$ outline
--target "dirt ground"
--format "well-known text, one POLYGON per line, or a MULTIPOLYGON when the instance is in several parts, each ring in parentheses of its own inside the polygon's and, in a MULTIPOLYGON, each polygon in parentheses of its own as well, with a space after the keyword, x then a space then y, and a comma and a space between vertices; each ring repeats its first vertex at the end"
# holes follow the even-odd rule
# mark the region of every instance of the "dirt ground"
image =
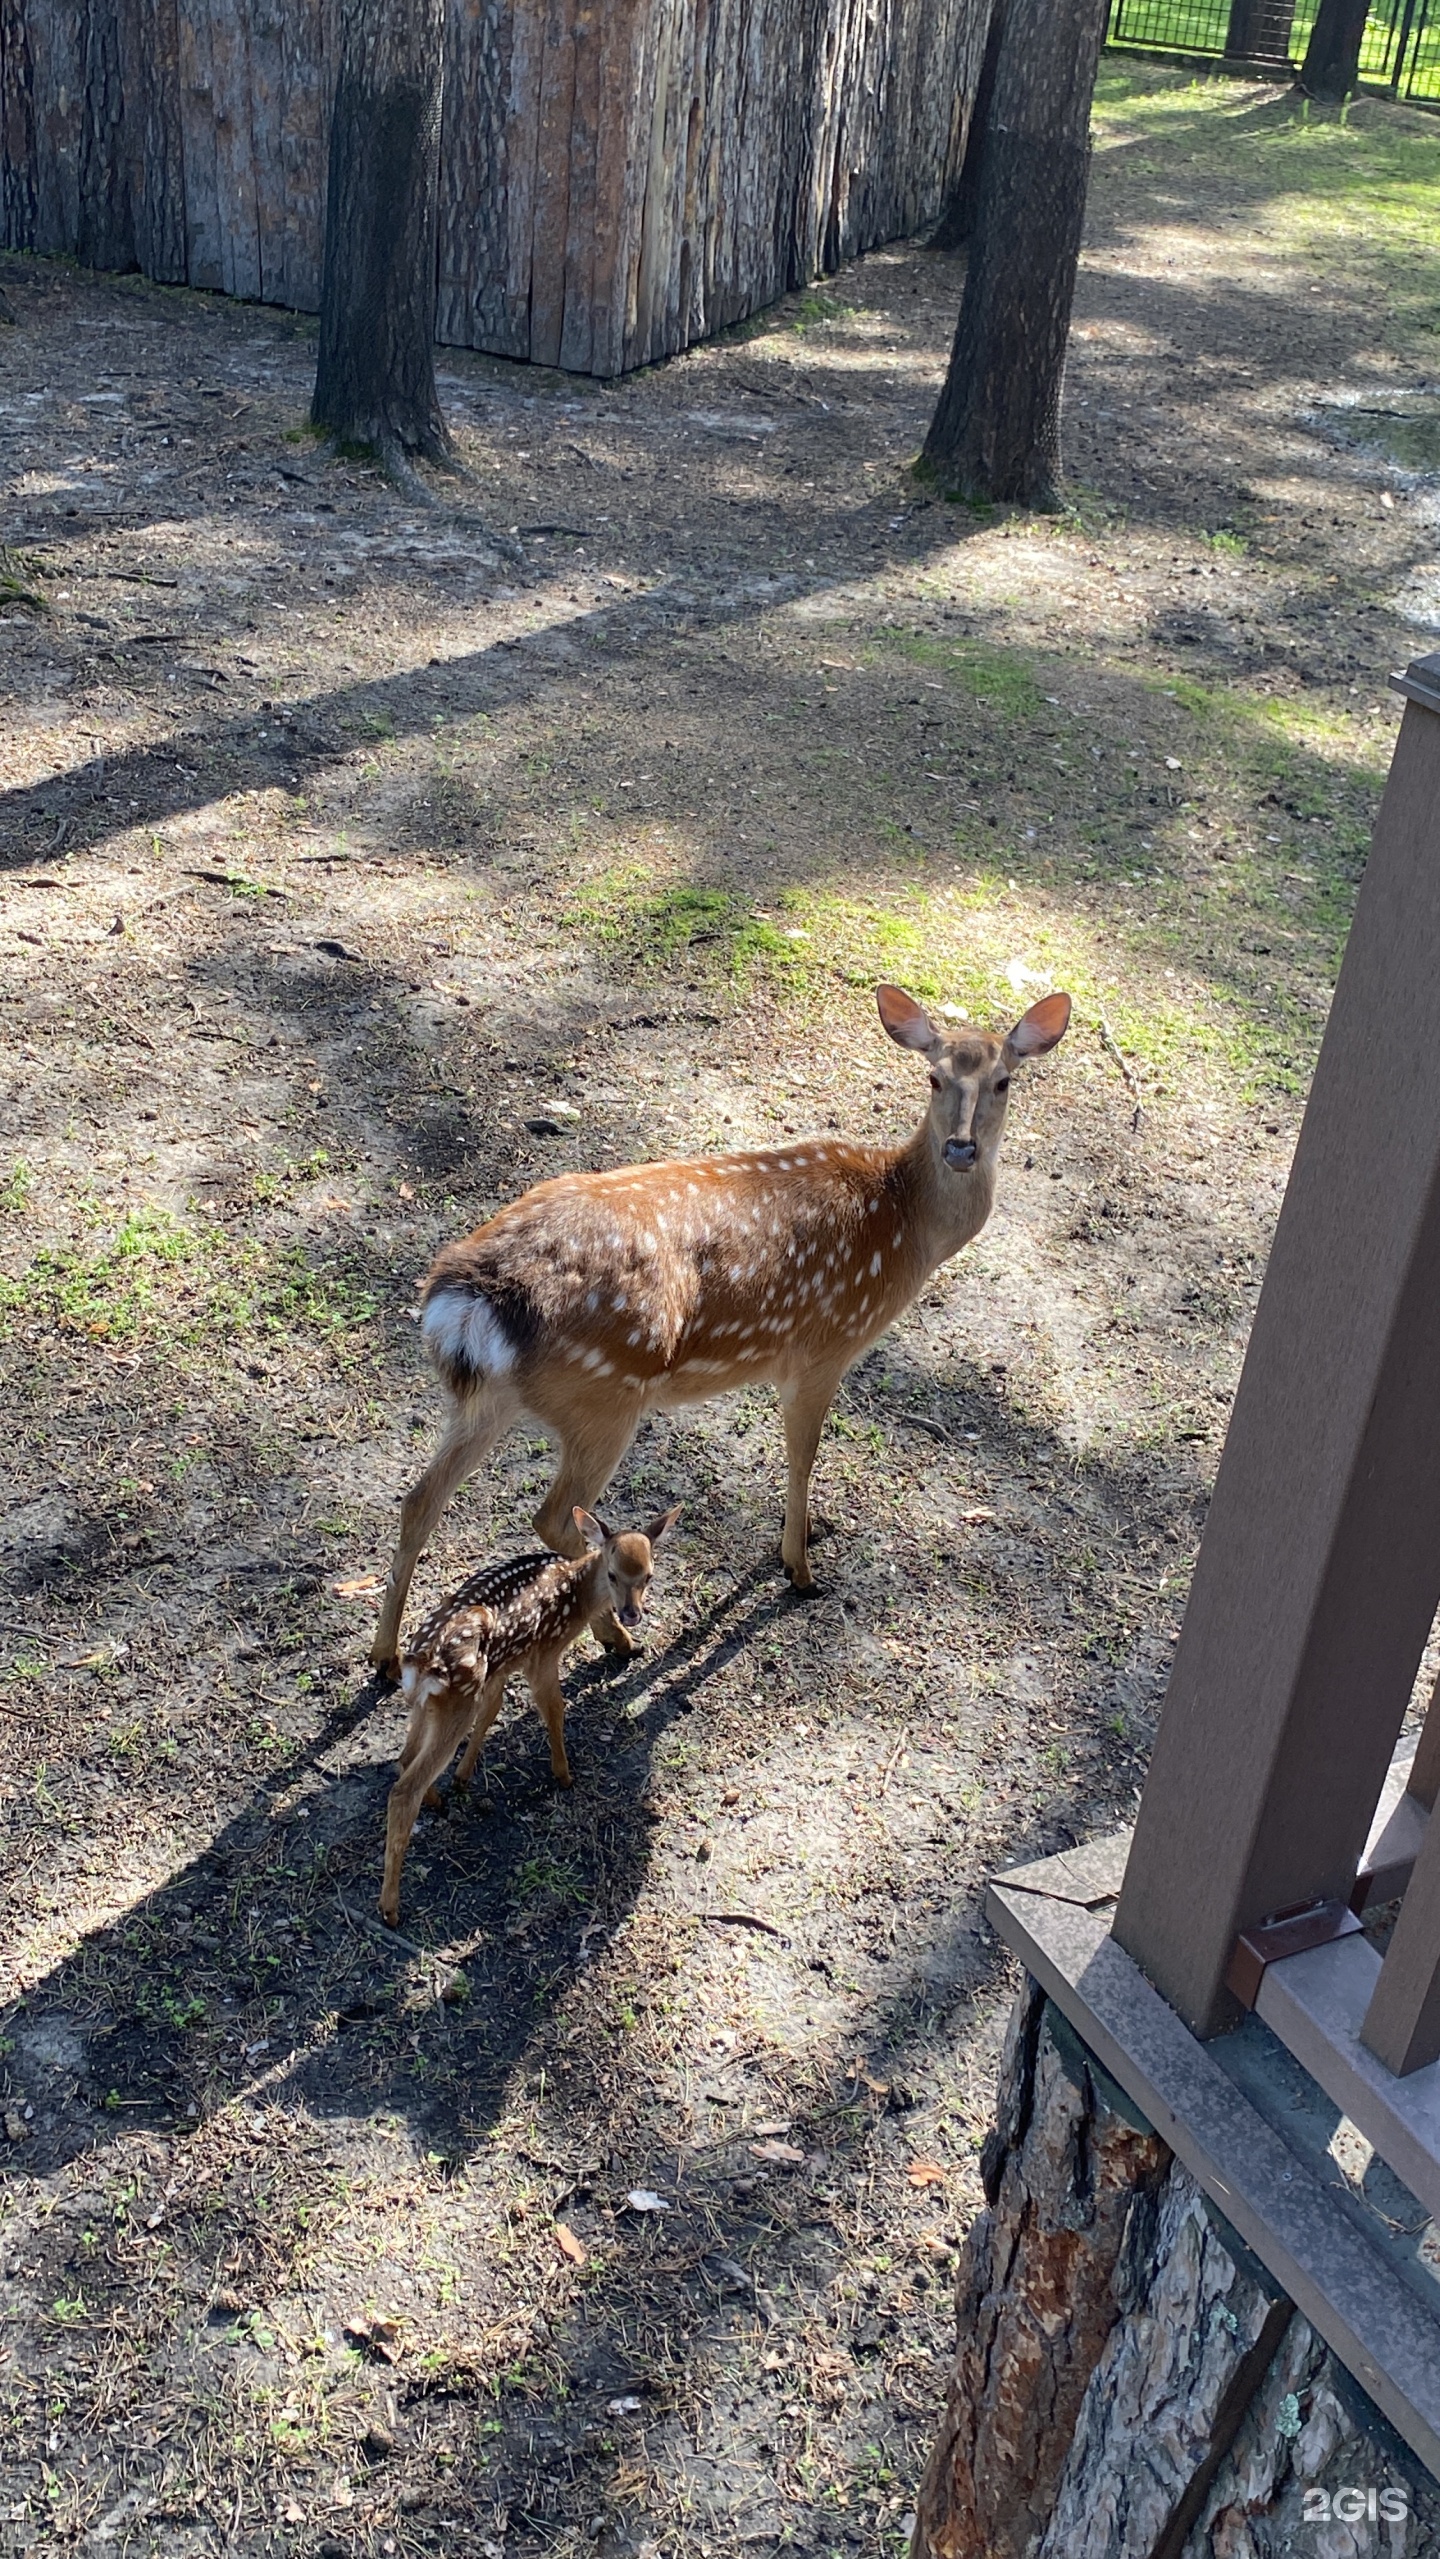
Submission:
MULTIPOLYGON (((946 507, 911 475, 958 309, 961 263, 900 245, 670 366, 610 388, 447 354, 442 389, 471 478, 426 512, 309 440, 310 322, 39 262, 5 260, 2 655, 0 1325, 5 1475, 0 2544, 191 2553, 900 2553, 940 2395, 1010 1973, 979 1912, 988 1872, 1121 1823, 1132 1807, 1397 711, 1384 679, 1440 627, 1434 396, 1440 304, 1435 124, 1377 104, 1304 125, 1277 91, 1107 65, 1066 413, 1073 506, 1053 520, 946 507), (377 1574, 440 1412, 409 1317, 431 1251, 545 1173, 830 1127, 896 1137, 919 1115, 923 1079, 878 1031, 880 976, 995 1025, 1058 982, 1078 998, 1072 1037, 1016 1091, 1001 1200, 989 1230, 848 1380, 820 1454, 823 1597, 801 1609, 779 1578, 780 1431, 760 1394, 648 1425, 611 1507, 686 1503, 638 1663, 576 1655, 568 1683, 574 1794, 552 1791, 539 1723, 513 1704, 470 1807, 421 1825, 398 1939, 375 1924, 383 1807, 402 1718, 364 1669, 377 1574)), ((416 1594, 527 1538, 546 1453, 517 1437, 453 1507, 416 1594)))

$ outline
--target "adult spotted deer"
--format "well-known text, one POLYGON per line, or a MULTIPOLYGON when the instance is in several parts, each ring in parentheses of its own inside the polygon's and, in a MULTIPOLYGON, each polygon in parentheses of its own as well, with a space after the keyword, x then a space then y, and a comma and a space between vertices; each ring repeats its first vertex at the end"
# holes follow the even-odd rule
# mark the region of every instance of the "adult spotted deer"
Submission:
POLYGON ((424 1287, 420 1329, 453 1402, 448 1430, 435 1458, 408 1495, 372 1651, 374 1663, 393 1672, 404 1604, 416 1561, 451 1495, 523 1414, 551 1428, 561 1443, 558 1472, 533 1526, 553 1550, 576 1555, 575 1505, 593 1508, 648 1408, 682 1405, 764 1380, 775 1384, 782 1406, 789 1468, 781 1560, 798 1592, 814 1587, 807 1554, 809 1481, 825 1417, 844 1372, 915 1297, 931 1273, 977 1235, 991 1211, 1011 1071, 1064 1037, 1072 1005, 1060 992, 1036 1002, 1003 1040, 966 1027, 942 1032, 903 989, 882 984, 876 998, 889 1037, 927 1058, 932 1096, 924 1121, 897 1149, 812 1138, 783 1148, 562 1176, 539 1184, 435 1260, 424 1287))

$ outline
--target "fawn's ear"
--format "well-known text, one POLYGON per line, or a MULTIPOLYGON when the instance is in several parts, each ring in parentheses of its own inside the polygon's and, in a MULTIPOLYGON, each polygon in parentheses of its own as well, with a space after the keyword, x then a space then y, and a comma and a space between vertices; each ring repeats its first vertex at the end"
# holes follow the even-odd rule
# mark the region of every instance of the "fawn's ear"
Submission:
POLYGON ((573 1508, 573 1518, 590 1548, 596 1550, 602 1548, 609 1539, 610 1532, 600 1520, 579 1505, 573 1508))
POLYGON ((925 1011, 906 991, 895 985, 886 983, 876 987, 876 998, 881 1021, 889 1036, 901 1046, 924 1051, 937 1045, 939 1036, 925 1011))
POLYGON ((1012 1058, 1021 1059, 1043 1054, 1058 1044, 1069 1026, 1072 1004, 1069 994, 1056 992, 1040 1000, 1029 1009, 1008 1035, 1005 1046, 1012 1058))
POLYGON ((677 1504, 650 1522, 644 1532, 652 1548, 657 1547, 672 1529, 681 1512, 682 1505, 677 1504))

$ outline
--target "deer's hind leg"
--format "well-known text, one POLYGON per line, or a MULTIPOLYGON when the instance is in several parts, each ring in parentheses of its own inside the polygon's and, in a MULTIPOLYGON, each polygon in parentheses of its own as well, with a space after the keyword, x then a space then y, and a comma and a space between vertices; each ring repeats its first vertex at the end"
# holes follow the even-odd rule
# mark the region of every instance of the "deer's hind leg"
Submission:
POLYGON ((393 1678, 398 1671, 398 1639, 403 1612, 415 1566, 438 1521, 459 1486, 478 1467, 517 1417, 520 1399, 509 1385, 487 1385, 476 1395, 455 1406, 446 1435, 429 1466, 403 1499, 400 1530, 369 1656, 373 1665, 393 1678))
POLYGON ((387 1806, 385 1866, 380 1902, 381 1917, 392 1927, 398 1924, 401 1874, 421 1804, 471 1728, 475 1708, 474 1691, 445 1688, 416 1709, 387 1806))
POLYGON ((531 1408, 558 1433, 561 1444, 557 1473, 532 1525, 554 1552, 577 1559, 587 1550, 573 1517, 574 1507, 593 1508, 632 1441, 643 1411, 640 1395, 634 1388, 616 1387, 607 1380, 608 1391, 592 1384, 585 1390, 570 1386, 563 1402, 558 1395, 552 1408, 536 1400, 531 1408))
POLYGON ((456 1771, 453 1783, 454 1790, 463 1791, 468 1788, 478 1756, 503 1704, 507 1674, 502 1671, 494 1674, 482 1691, 477 1719, 456 1771))

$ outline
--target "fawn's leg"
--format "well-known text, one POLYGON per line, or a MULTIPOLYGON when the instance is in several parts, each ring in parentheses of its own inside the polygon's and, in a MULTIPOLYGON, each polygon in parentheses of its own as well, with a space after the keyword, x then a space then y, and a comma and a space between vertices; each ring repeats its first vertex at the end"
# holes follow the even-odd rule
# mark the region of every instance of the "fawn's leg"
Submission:
POLYGON ((476 1723, 457 1768, 453 1784, 454 1790, 462 1791, 468 1787, 477 1758, 503 1704, 507 1673, 502 1671, 493 1675, 483 1689, 476 1723))
POLYGON ((549 1739, 552 1772, 558 1783, 568 1788, 573 1782, 565 1745, 564 1728, 565 1702, 558 1675, 560 1654, 552 1650, 528 1668, 527 1675, 534 1703, 546 1727, 549 1739))
POLYGON ((398 1775, 388 1797, 384 1876, 380 1900, 381 1915, 391 1927, 398 1923, 401 1874, 421 1802, 469 1730, 474 1708, 473 1690, 457 1694, 449 1689, 428 1700, 415 1719, 398 1775))
POLYGON ((371 1649, 371 1664, 394 1677, 398 1667, 398 1638, 403 1611, 415 1565, 443 1511, 460 1484, 479 1466, 517 1415, 519 1404, 514 1395, 489 1389, 454 1410, 446 1436, 429 1466, 403 1499, 399 1535, 371 1649))
POLYGON ((788 1465, 788 1487, 781 1550, 784 1569, 796 1591, 810 1592, 815 1586, 808 1562, 808 1505, 810 1480, 822 1430, 842 1372, 826 1371, 805 1377, 780 1390, 788 1465))

